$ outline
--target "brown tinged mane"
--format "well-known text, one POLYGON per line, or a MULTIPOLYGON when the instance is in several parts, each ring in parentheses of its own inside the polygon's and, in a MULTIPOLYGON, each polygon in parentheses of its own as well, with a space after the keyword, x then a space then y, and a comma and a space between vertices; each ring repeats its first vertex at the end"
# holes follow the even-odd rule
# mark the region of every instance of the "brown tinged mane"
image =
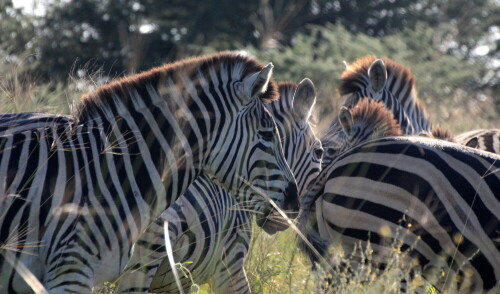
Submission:
MULTIPOLYGON (((287 96, 293 97, 294 94, 298 86, 298 84, 290 81, 283 81, 277 83, 277 86, 280 98, 281 97, 289 97, 287 96)), ((293 105, 289 105, 290 107, 293 105)))
POLYGON ((367 127, 377 127, 377 130, 383 131, 382 137, 383 136, 402 135, 402 132, 397 122, 394 118, 392 112, 386 108, 384 103, 365 98, 362 98, 350 111, 354 122, 362 120, 365 121, 367 127), (385 128, 380 129, 381 125, 385 128))
MULTIPOLYGON (((341 75, 341 82, 340 91, 341 95, 346 95, 358 91, 359 87, 358 83, 355 82, 364 77, 368 78, 368 70, 371 65, 377 58, 374 56, 366 56, 356 60, 352 63, 347 65, 347 67, 341 75)), ((415 78, 410 69, 386 57, 381 57, 386 67, 388 75, 402 76, 403 77, 402 81, 407 81, 411 86, 412 89, 415 84, 415 78)))
MULTIPOLYGON (((112 99, 112 94, 116 94, 123 100, 124 104, 128 104, 130 94, 128 93, 130 89, 143 87, 149 84, 156 86, 159 82, 171 77, 174 81, 179 80, 179 74, 196 79, 196 75, 198 71, 204 72, 208 71, 211 67, 218 68, 218 66, 224 64, 229 67, 231 67, 239 63, 245 63, 242 75, 243 77, 255 72, 260 71, 265 67, 255 59, 237 52, 232 52, 228 51, 216 54, 189 58, 160 66, 141 73, 121 78, 99 87, 93 91, 83 96, 75 108, 74 115, 80 119, 86 116, 91 108, 100 102, 105 102, 112 99)), ((266 103, 279 99, 278 89, 275 81, 271 77, 266 92, 260 96, 261 100, 266 103)))
MULTIPOLYGON (((352 93, 359 92, 360 88, 360 80, 364 80, 369 79, 368 74, 368 70, 372 64, 377 58, 374 56, 366 56, 356 60, 351 64, 347 65, 347 67, 341 75, 341 84, 339 90, 341 96, 347 95, 352 93)), ((409 90, 411 93, 410 95, 414 104, 415 105, 411 106, 422 110, 424 116, 426 116, 426 108, 422 101, 419 98, 415 86, 415 77, 411 72, 409 68, 386 57, 379 58, 384 62, 387 70, 388 78, 387 83, 391 83, 392 81, 391 77, 401 77, 402 82, 410 85, 409 90)))
POLYGON ((297 89, 298 85, 299 84, 289 81, 280 81, 282 82, 278 82, 277 85, 280 92, 284 90, 285 91, 290 91, 294 92, 297 89))
POLYGON ((439 139, 451 142, 455 142, 454 137, 448 129, 438 126, 433 126, 432 129, 432 134, 433 138, 439 139))

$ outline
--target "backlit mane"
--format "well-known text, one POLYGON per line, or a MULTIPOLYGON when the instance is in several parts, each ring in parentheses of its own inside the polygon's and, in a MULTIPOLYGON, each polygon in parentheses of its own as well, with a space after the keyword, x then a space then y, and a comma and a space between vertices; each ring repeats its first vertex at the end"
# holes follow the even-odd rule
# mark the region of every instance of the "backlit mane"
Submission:
MULTIPOLYGON (((129 90, 134 89, 141 93, 141 90, 145 91, 146 85, 152 85, 155 89, 162 82, 170 78, 176 83, 182 83, 182 77, 192 78, 193 82, 197 80, 197 73, 202 72, 208 81, 209 79, 209 69, 213 68, 216 73, 219 72, 221 67, 230 67, 230 72, 234 75, 236 71, 239 77, 244 77, 252 73, 262 70, 264 67, 255 59, 237 52, 223 52, 217 54, 190 58, 160 66, 144 72, 112 81, 83 96, 81 100, 78 104, 74 113, 77 118, 81 119, 85 117, 94 109, 100 105, 104 105, 115 96, 119 97, 122 103, 127 106, 131 104, 129 90)), ((261 95, 261 98, 265 103, 279 99, 276 83, 271 79, 268 85, 266 92, 261 95)))
MULTIPOLYGON (((360 87, 363 87, 361 81, 369 81, 368 70, 371 65, 377 58, 374 56, 367 56, 358 59, 351 64, 347 65, 347 67, 341 75, 341 83, 339 91, 342 96, 360 91, 360 87)), ((404 96, 408 95, 414 103, 413 107, 420 109, 425 113, 425 106, 419 98, 415 86, 415 76, 411 73, 410 69, 386 57, 379 58, 384 62, 387 72, 387 77, 386 88, 394 83, 394 79, 401 76, 401 84, 409 84, 408 90, 412 91, 407 94, 403 94, 404 96)), ((399 93, 392 93, 395 95, 399 95, 399 93)), ((401 104, 406 102, 400 101, 401 104)))
MULTIPOLYGON (((369 134, 370 138, 379 138, 387 136, 403 135, 398 123, 394 118, 392 112, 386 108, 384 103, 382 102, 362 97, 356 105, 349 109, 354 125, 360 126, 364 133, 369 134)), ((323 134, 321 140, 324 147, 329 147, 337 145, 338 136, 344 133, 337 117, 323 134)))
POLYGON ((432 137, 434 138, 448 141, 453 142, 455 141, 453 136, 448 129, 442 127, 436 126, 434 127, 432 127, 432 137))
POLYGON ((362 123, 364 128, 370 128, 378 134, 370 136, 373 138, 378 138, 386 136, 401 135, 402 133, 398 123, 393 117, 392 112, 386 108, 384 103, 365 98, 362 98, 350 111, 355 125, 362 123))
POLYGON ((286 81, 282 82, 278 82, 277 84, 280 97, 285 97, 289 95, 292 96, 297 88, 298 84, 289 81, 286 81))
MULTIPOLYGON (((371 65, 377 58, 374 56, 366 56, 356 60, 352 63, 347 65, 347 67, 341 75, 341 81, 340 92, 342 96, 348 94, 359 91, 359 84, 355 81, 361 78, 368 79, 368 70, 371 65)), ((381 57, 387 69, 388 78, 390 79, 391 75, 396 76, 403 76, 402 80, 407 82, 413 88, 415 84, 415 78, 410 69, 386 57, 381 57)), ((386 82, 390 83, 391 79, 386 82)))

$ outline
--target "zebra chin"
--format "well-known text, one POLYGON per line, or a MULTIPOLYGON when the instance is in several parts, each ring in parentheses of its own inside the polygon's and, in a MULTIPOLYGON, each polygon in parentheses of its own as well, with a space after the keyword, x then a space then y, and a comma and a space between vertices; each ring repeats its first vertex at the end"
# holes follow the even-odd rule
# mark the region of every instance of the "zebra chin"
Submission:
MULTIPOLYGON (((288 220, 283 218, 283 217, 272 205, 261 210, 262 214, 257 214, 257 225, 263 229, 267 233, 271 235, 275 234, 277 232, 286 230, 289 226, 288 220)), ((297 186, 294 184, 289 184, 285 190, 285 196, 284 200, 280 203, 276 203, 283 211, 286 215, 288 219, 293 220, 297 217, 299 210, 299 202, 297 186)))
POLYGON ((285 219, 279 212, 275 211, 271 212, 265 217, 260 217, 258 216, 256 221, 257 225, 263 229, 267 234, 272 235, 280 231, 284 231, 290 226, 289 221, 294 221, 298 214, 295 209, 292 211, 284 211, 288 219, 285 219))
POLYGON ((280 216, 278 214, 274 214, 266 218, 258 218, 257 221, 257 225, 263 229, 267 234, 272 235, 280 231, 282 231, 286 230, 289 226, 288 222, 280 216))

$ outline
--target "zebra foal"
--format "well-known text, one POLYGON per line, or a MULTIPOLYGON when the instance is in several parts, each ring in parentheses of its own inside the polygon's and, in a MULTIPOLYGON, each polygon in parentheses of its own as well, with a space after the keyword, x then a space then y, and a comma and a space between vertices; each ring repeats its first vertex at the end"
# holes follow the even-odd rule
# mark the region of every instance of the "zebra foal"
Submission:
POLYGON ((234 53, 221 54, 184 60, 102 86, 84 97, 77 107, 73 118, 68 121, 56 119, 32 129, 19 127, 13 133, 5 129, 0 137, 0 274, 0 291, 10 293, 24 293, 32 291, 16 270, 15 264, 21 263, 40 281, 49 293, 88 293, 120 275, 128 261, 132 246, 148 225, 176 200, 199 175, 207 175, 242 201, 254 201, 255 210, 263 216, 258 222, 259 226, 280 229, 280 223, 272 216, 274 209, 267 199, 274 200, 280 207, 295 210, 298 204, 295 180, 284 158, 275 122, 262 103, 277 99, 276 84, 271 80, 272 64, 264 67, 254 59, 234 53), (16 260, 13 266, 4 255, 16 260))
MULTIPOLYGON (((118 280, 118 292, 123 293, 143 293, 149 290, 155 293, 179 293, 169 263, 165 256, 163 229, 163 220, 169 221, 169 234, 176 262, 182 263, 191 275, 181 277, 184 292, 188 292, 192 283, 203 284, 210 280, 213 293, 251 293, 243 266, 250 244, 252 234, 251 221, 253 208, 251 203, 237 203, 227 191, 217 186, 208 177, 199 177, 188 189, 186 193, 161 215, 160 219, 151 226, 136 244, 133 255, 129 263, 130 269, 118 280)), ((305 79, 298 85, 290 82, 278 83, 280 99, 266 105, 276 121, 283 145, 285 157, 295 175, 300 195, 304 193, 309 185, 320 172, 322 152, 321 144, 312 131, 309 121, 316 96, 314 86, 310 80, 305 79)), ((276 230, 264 229, 270 234, 276 230)))
POLYGON ((385 103, 365 98, 361 98, 355 105, 350 108, 342 106, 338 116, 324 133, 321 139, 322 145, 327 146, 327 152, 322 164, 327 165, 336 157, 350 148, 367 140, 390 136, 402 135, 402 132, 397 122, 394 118, 391 111, 385 107, 385 103))

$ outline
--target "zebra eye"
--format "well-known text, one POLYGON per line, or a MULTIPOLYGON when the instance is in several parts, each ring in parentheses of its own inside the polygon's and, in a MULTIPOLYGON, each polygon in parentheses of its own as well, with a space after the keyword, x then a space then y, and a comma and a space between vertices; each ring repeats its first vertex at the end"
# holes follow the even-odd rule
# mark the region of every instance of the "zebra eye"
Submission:
POLYGON ((321 159, 323 157, 323 153, 324 153, 323 149, 319 148, 315 150, 314 151, 316 158, 321 159))
POLYGON ((272 140, 274 136, 274 132, 270 131, 259 131, 259 134, 262 139, 266 141, 272 141, 272 140))

